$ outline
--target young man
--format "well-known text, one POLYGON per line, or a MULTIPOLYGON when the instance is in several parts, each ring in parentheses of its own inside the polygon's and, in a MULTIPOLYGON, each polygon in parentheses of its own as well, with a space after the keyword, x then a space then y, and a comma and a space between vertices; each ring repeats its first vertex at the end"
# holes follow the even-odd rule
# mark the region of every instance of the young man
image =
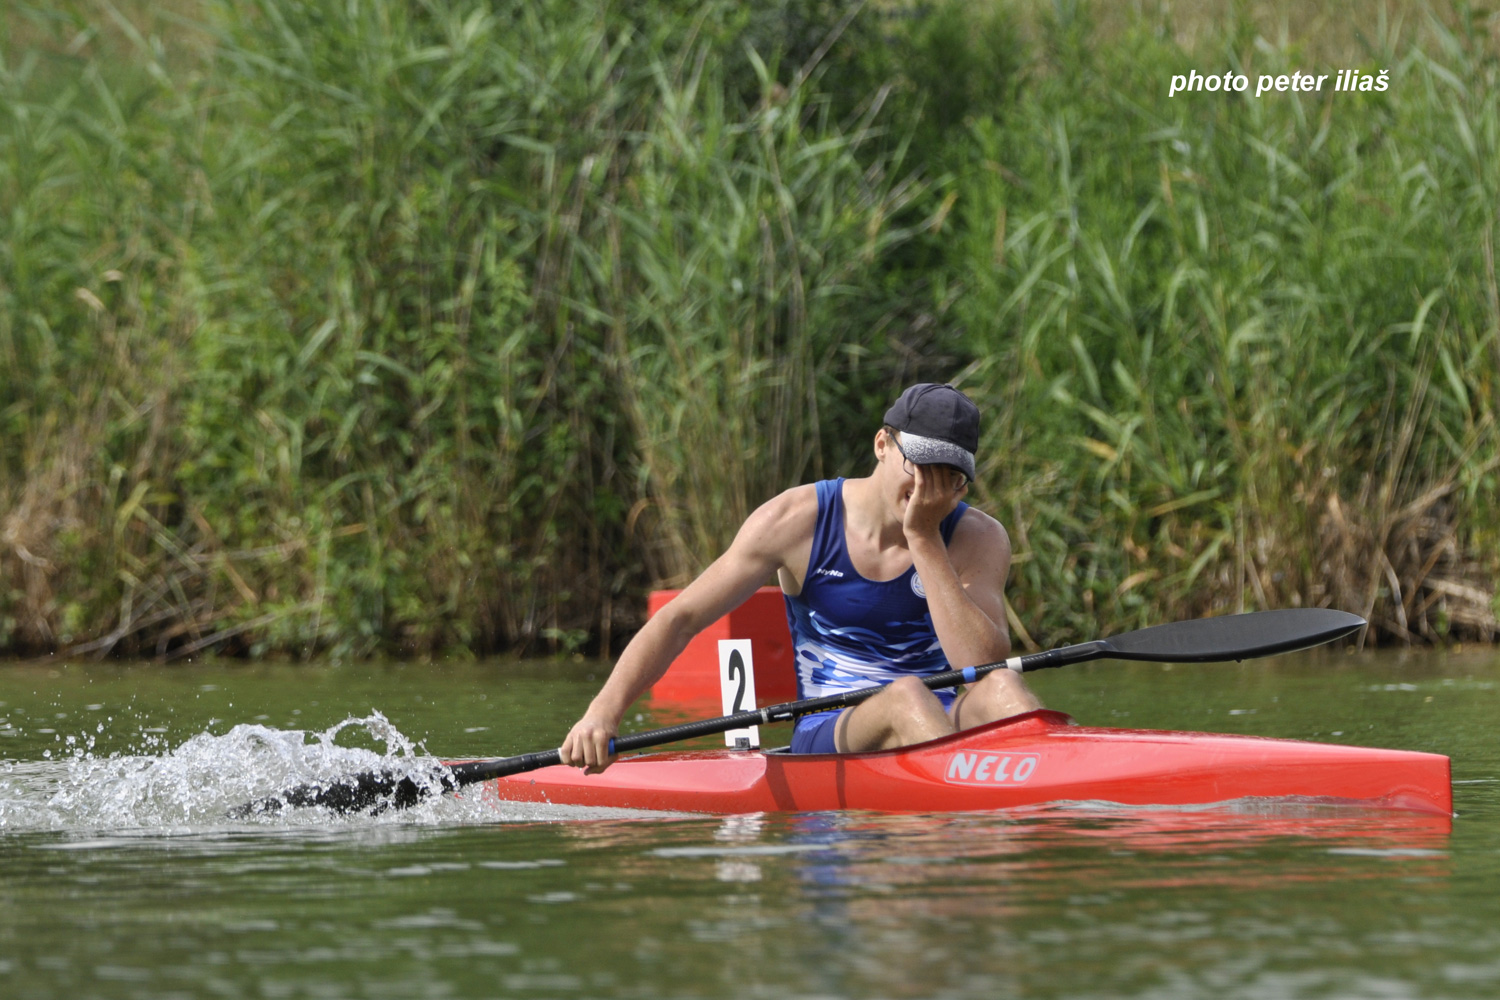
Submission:
POLYGON ((828 481, 792 488, 752 512, 727 551, 645 625, 626 648, 609 678, 560 747, 563 762, 597 773, 613 762, 607 747, 628 707, 658 679, 695 634, 736 607, 775 573, 786 598, 798 673, 799 699, 888 683, 887 690, 854 707, 798 719, 791 747, 795 752, 842 752, 894 748, 1043 707, 1015 671, 995 670, 957 696, 951 690, 932 692, 919 682, 922 675, 1004 660, 1011 651, 1003 595, 1012 553, 1002 524, 961 501, 975 473, 974 455, 979 439, 979 412, 970 399, 950 385, 923 383, 908 388, 888 411, 873 443, 877 465, 869 477, 828 481))

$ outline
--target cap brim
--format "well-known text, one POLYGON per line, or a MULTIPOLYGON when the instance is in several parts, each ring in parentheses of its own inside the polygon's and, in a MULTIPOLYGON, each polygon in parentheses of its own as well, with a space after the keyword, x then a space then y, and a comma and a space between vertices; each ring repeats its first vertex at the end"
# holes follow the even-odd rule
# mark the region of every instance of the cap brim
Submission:
POLYGON ((901 450, 909 461, 919 465, 949 465, 961 470, 971 482, 975 479, 975 455, 953 443, 941 439, 917 435, 902 431, 900 435, 901 450))

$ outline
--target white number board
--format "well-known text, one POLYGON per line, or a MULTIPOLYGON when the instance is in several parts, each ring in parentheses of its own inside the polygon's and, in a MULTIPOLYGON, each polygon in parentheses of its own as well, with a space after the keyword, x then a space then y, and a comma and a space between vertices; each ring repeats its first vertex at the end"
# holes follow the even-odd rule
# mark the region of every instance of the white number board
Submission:
MULTIPOLYGON (((730 715, 757 708, 750 639, 719 640, 719 667, 723 714, 730 715)), ((745 728, 730 730, 725 733, 726 745, 732 748, 756 748, 760 746, 758 725, 745 728)))

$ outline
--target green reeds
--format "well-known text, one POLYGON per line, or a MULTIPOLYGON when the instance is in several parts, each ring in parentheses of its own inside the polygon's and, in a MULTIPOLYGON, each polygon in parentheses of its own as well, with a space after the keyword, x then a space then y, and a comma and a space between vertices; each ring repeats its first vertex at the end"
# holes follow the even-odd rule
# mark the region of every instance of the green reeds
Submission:
MULTIPOLYGON (((429 653, 444 648, 610 648, 652 577, 682 579, 761 496, 819 467, 819 400, 868 389, 877 375, 841 377, 885 253, 905 235, 897 220, 921 185, 857 151, 872 129, 873 109, 844 129, 805 86, 782 87, 748 51, 767 99, 738 104, 719 65, 732 6, 626 17, 603 5, 265 3, 206 9, 211 61, 182 76, 160 60, 122 96, 93 62, 82 67, 94 90, 47 101, 19 81, 6 97, 19 125, 40 117, 64 136, 52 147, 19 126, 7 138, 17 158, 56 154, 40 174, 19 160, 6 179, 40 204, 5 235, 18 256, 3 285, 18 290, 0 346, 9 356, 6 409, 16 431, 3 460, 17 472, 0 494, 11 521, 2 646, 187 655, 206 649, 429 653), (47 240, 19 224, 43 216, 57 221, 47 240), (78 437, 65 471, 56 438, 78 437), (56 348, 58 316, 70 324, 68 347, 56 348)), ((150 58, 153 43, 137 36, 125 51, 150 58)))
POLYGON ((996 358, 984 380, 1007 387, 990 398, 1006 415, 993 432, 994 478, 1021 534, 1020 613, 1047 633, 1086 635, 1161 619, 1302 604, 1330 605, 1362 613, 1396 639, 1494 632, 1495 371, 1500 349, 1492 247, 1500 184, 1496 163, 1495 59, 1482 35, 1462 36, 1434 21, 1425 25, 1426 50, 1390 33, 1376 40, 1360 68, 1391 74, 1385 93, 1167 95, 1169 75, 1207 66, 1278 75, 1300 68, 1289 53, 1232 29, 1216 47, 1187 56, 1144 27, 1130 32, 1080 70, 1049 75, 1005 122, 976 132, 983 158, 970 180, 968 274, 973 292, 959 306, 973 324, 975 351, 996 358))
POLYGON ((906 381, 958 377, 988 410, 985 467, 974 496, 1010 526, 1017 556, 1010 599, 1030 636, 1058 642, 1175 617, 1303 603, 1364 612, 1397 639, 1490 634, 1497 545, 1494 410, 1500 322, 1493 259, 1497 175, 1494 53, 1460 16, 1388 27, 1359 65, 1392 73, 1385 94, 1166 97, 1169 74, 1216 64, 1256 73, 1298 69, 1293 52, 1239 23, 1188 54, 1151 18, 1097 30, 1053 18, 1027 38, 1005 5, 693 4, 185 1, 154 15, 82 0, 5 22, 0 76, 0 650, 188 656, 206 651, 421 655, 454 649, 609 650, 638 622, 645 588, 683 582, 720 552, 747 511, 777 491, 820 475, 861 474, 887 398, 906 381))

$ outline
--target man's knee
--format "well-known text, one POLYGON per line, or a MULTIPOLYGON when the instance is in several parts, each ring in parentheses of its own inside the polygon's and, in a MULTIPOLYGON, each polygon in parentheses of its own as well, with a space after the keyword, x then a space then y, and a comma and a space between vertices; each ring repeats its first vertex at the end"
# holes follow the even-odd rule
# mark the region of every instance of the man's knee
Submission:
POLYGON ((936 697, 922 682, 919 678, 912 676, 907 676, 896 679, 886 686, 886 696, 903 704, 920 705, 925 704, 936 697))
POLYGON ((969 688, 976 693, 993 694, 1016 689, 1019 685, 1023 684, 1020 675, 1008 669, 991 671, 969 688))
POLYGON ((836 746, 840 751, 886 749, 923 741, 951 733, 953 728, 940 700, 915 676, 906 676, 893 681, 868 701, 841 716, 836 736, 836 746))
POLYGON ((956 727, 963 729, 1041 708, 1043 704, 1028 687, 1020 675, 1008 670, 996 670, 976 682, 953 708, 952 717, 956 727))

